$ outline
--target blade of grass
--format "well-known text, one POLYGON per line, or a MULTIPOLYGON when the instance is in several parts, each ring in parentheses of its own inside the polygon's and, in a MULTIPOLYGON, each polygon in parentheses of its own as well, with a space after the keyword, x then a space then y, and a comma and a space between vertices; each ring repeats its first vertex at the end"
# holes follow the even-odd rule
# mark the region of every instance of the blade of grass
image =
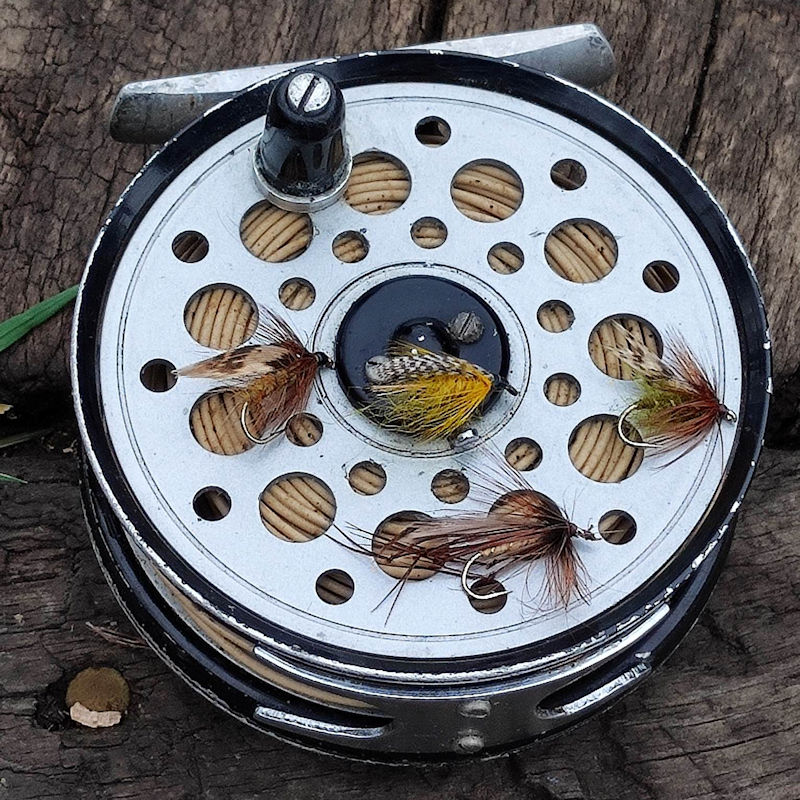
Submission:
POLYGON ((17 477, 4 473, 0 473, 0 482, 10 482, 22 484, 27 484, 27 481, 17 477))
POLYGON ((50 318, 75 298, 79 287, 75 285, 0 323, 0 351, 6 349, 23 337, 30 331, 50 318))

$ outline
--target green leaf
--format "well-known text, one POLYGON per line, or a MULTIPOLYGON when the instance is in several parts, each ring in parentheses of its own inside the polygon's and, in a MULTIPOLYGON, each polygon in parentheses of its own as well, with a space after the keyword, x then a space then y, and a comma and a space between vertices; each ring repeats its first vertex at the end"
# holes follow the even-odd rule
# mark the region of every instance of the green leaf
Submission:
POLYGON ((4 473, 0 473, 0 482, 10 482, 22 484, 27 484, 27 481, 17 477, 4 473))
POLYGON ((79 287, 75 285, 0 323, 0 351, 5 350, 24 336, 30 331, 50 318, 75 298, 79 287))

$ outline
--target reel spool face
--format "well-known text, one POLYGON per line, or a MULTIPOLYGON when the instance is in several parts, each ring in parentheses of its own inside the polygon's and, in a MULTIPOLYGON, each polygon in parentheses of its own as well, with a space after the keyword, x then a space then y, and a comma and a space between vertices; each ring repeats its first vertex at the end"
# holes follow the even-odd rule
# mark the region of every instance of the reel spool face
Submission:
MULTIPOLYGON (((198 605, 284 653, 294 644, 312 661, 323 657, 346 669, 400 669, 408 677, 513 664, 534 657, 563 659, 568 646, 590 647, 657 606, 713 550, 739 503, 754 466, 766 412, 768 340, 754 279, 726 220, 694 177, 647 132, 591 95, 539 74, 475 57, 411 54, 344 59, 324 66, 344 91, 354 182, 360 163, 394 169, 389 199, 361 196, 377 188, 366 186, 318 213, 284 223, 297 227, 269 251, 292 256, 267 261, 255 254, 252 212, 264 202, 251 170, 269 84, 255 87, 207 115, 161 152, 122 198, 92 255, 76 324, 76 400, 89 461, 113 510, 141 555, 198 605), (420 443, 377 425, 358 410, 336 370, 321 371, 306 410, 316 431, 308 448, 286 435, 263 447, 238 446, 231 409, 203 407, 215 384, 186 378, 154 385, 147 374, 187 365, 249 339, 261 304, 281 313, 313 351, 321 350, 355 370, 362 355, 349 357, 347 334, 359 305, 397 280, 456 284, 482 307, 502 342, 491 351, 519 395, 499 394, 476 423, 481 439, 503 454, 527 442, 542 455, 525 477, 585 528, 608 518, 626 521, 626 541, 579 544, 591 596, 564 609, 538 606, 545 568, 535 563, 501 579, 510 593, 501 607, 474 608, 451 574, 407 582, 390 612, 383 600, 398 584, 374 559, 344 548, 334 526, 355 525, 371 533, 399 512, 434 514, 470 507, 470 493, 454 504, 441 501, 433 489, 448 469, 469 479, 471 466, 485 464, 480 446, 455 452, 447 442, 420 443), (610 319, 624 319, 656 350, 676 330, 716 379, 720 397, 740 418, 668 467, 619 441, 608 422, 630 404, 634 389, 597 345, 610 319), (306 496, 325 519, 313 530, 280 505, 306 496), (353 487, 352 473, 363 464, 386 480, 374 494, 353 487), (357 262, 335 256, 344 235, 361 246, 357 262), (217 513, 198 513, 198 497, 210 492, 217 513), (319 580, 335 575, 327 595, 319 580), (343 603, 329 599, 345 586, 343 603)), ((381 352, 386 334, 362 351, 381 352)), ((407 319, 412 326, 431 314, 425 309, 407 319)))

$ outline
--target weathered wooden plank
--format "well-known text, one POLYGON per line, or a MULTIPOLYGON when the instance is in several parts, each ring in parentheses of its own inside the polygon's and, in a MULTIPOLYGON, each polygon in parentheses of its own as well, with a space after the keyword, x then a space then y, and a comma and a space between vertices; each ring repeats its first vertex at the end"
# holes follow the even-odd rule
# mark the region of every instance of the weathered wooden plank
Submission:
POLYGON ((458 37, 588 21, 599 25, 613 46, 617 60, 618 74, 596 90, 636 117, 676 149, 680 147, 686 131, 703 63, 703 56, 713 14, 714 0, 679 0, 667 3, 651 0, 633 3, 622 0, 571 0, 565 3, 554 0, 513 0, 507 3, 479 3, 472 0, 453 0, 448 6, 445 21, 445 37, 458 37))
MULTIPOLYGON (((796 179, 800 169, 800 65, 796 56, 800 39, 800 5, 790 0, 734 0, 718 3, 713 40, 696 120, 691 132, 687 157, 728 211, 754 263, 765 294, 774 343, 775 368, 780 392, 784 378, 794 375, 800 382, 800 299, 800 193, 796 179)), ((795 422, 798 416, 796 389, 793 398, 787 392, 787 402, 793 405, 795 422)))
POLYGON ((175 677, 150 651, 113 645, 93 634, 84 624, 117 625, 120 632, 132 633, 99 572, 82 526, 73 457, 29 444, 0 460, 0 469, 28 478, 29 485, 0 485, 0 752, 0 797, 27 800, 46 798, 200 798, 236 800, 267 795, 278 799, 370 797, 379 800, 455 797, 566 800, 716 800, 795 800, 800 736, 800 640, 792 634, 800 625, 800 600, 796 578, 800 561, 800 460, 795 452, 767 451, 744 508, 728 564, 706 612, 674 656, 645 686, 600 718, 552 742, 497 761, 453 768, 401 770, 345 763, 289 747, 245 727, 218 712, 175 677), (131 711, 119 727, 97 731, 59 726, 66 680, 88 664, 109 664, 123 672, 132 690, 131 711), (30 607, 27 583, 13 580, 8 564, 23 556, 27 540, 31 554, 42 545, 53 555, 55 577, 32 582, 44 588, 36 603, 65 609, 58 619, 30 607))
MULTIPOLYGON (((125 82, 144 78, 386 47, 423 41, 438 33, 432 0, 335 0, 321 4, 310 0, 244 0, 231 4, 208 0, 162 3, 140 0, 43 3, 33 0, 0 0, 0 250, 4 265, 0 275, 0 320, 78 281, 93 239, 112 203, 148 155, 142 146, 123 146, 111 140, 105 128, 115 93, 125 82)), ((0 357, 0 394, 5 400, 41 389, 65 391, 67 384, 66 356, 70 313, 63 313, 0 357)))

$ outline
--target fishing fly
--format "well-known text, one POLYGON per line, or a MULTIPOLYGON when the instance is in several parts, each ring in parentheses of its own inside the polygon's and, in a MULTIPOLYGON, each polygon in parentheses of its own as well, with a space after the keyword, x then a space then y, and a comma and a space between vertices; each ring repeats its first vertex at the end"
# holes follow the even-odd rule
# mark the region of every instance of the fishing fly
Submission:
MULTIPOLYGON (((530 566, 535 562, 543 562, 545 571, 544 595, 547 603, 567 607, 574 597, 588 600, 586 575, 579 551, 578 542, 599 540, 599 536, 591 530, 575 525, 554 501, 536 490, 489 447, 485 446, 482 452, 490 454, 486 468, 474 468, 472 487, 478 503, 483 509, 438 517, 416 515, 390 534, 376 535, 371 553, 384 567, 395 567, 399 580, 394 591, 399 592, 407 580, 437 572, 459 576, 463 592, 472 600, 487 601, 509 594, 505 589, 489 592, 475 592, 475 578, 482 583, 530 566), (481 567, 481 575, 474 574, 481 567)), ((368 534, 351 525, 352 531, 368 534)))
POLYGON ((468 361, 445 353, 435 352, 407 342, 395 342, 385 355, 376 356, 366 361, 365 370, 375 402, 368 407, 368 412, 384 426, 410 435, 424 441, 453 437, 479 414, 493 390, 503 389, 514 395, 519 393, 502 378, 468 361))
POLYGON ((282 432, 289 419, 307 406, 314 379, 320 368, 332 366, 326 353, 309 351, 286 322, 267 308, 259 308, 259 326, 251 338, 255 343, 242 345, 217 355, 176 370, 176 375, 220 381, 218 391, 233 391, 235 407, 240 408, 240 424, 247 439, 255 444, 266 444, 282 432))
POLYGON ((738 416, 721 401, 715 378, 706 371, 680 335, 673 333, 662 358, 652 352, 616 323, 624 333, 625 347, 609 348, 633 371, 633 379, 638 391, 638 397, 618 418, 617 429, 622 440, 634 447, 656 451, 685 453, 697 446, 716 425, 718 430, 722 422, 736 422, 738 416), (629 420, 642 436, 643 441, 636 441, 630 438, 629 420))

